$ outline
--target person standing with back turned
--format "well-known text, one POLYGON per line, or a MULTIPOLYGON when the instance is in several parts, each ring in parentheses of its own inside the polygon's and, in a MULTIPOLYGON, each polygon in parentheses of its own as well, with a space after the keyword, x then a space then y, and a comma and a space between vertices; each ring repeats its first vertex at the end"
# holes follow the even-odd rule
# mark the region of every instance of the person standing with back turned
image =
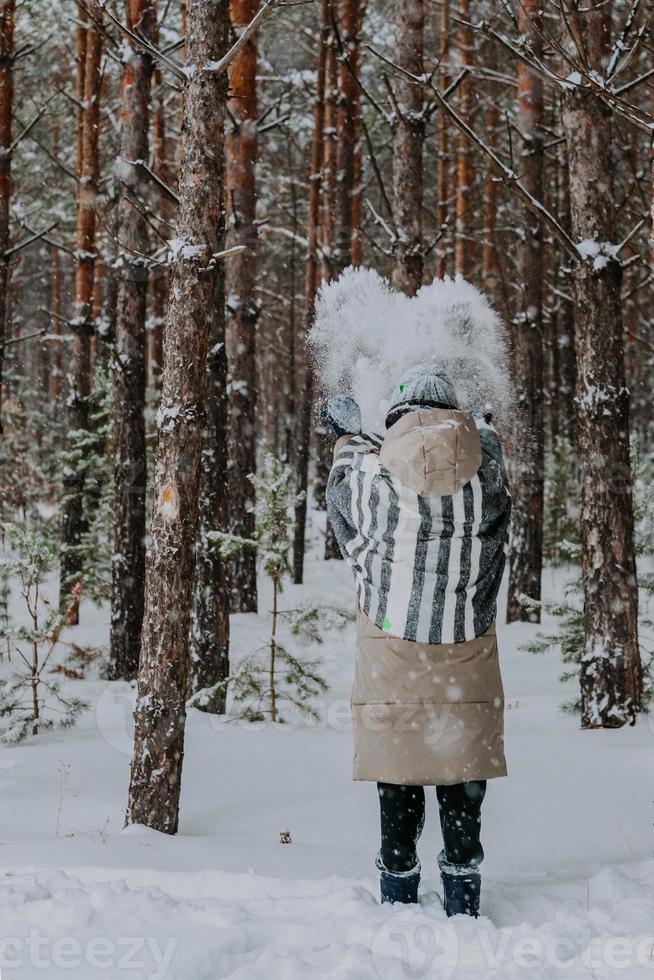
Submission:
POLYGON ((489 415, 459 411, 456 390, 444 374, 416 367, 402 378, 386 420, 385 437, 363 434, 359 406, 351 396, 330 396, 323 417, 337 437, 327 491, 327 511, 343 555, 354 573, 358 599, 356 668, 351 703, 354 728, 354 779, 377 782, 381 819, 381 847, 377 858, 382 902, 417 903, 420 872, 417 846, 424 822, 426 786, 436 785, 444 846, 438 858, 446 913, 478 916, 483 852, 480 840, 480 814, 488 779, 507 775, 503 744, 504 700, 495 630, 496 603, 507 551, 511 501, 500 442, 489 415))

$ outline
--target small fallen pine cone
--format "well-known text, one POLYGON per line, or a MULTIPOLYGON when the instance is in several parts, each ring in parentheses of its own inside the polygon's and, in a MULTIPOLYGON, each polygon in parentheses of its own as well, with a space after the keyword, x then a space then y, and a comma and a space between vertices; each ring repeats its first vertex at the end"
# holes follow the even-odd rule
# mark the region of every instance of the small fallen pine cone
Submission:
POLYGON ((280 833, 280 843, 285 844, 290 844, 292 841, 291 835, 289 830, 281 830, 280 833))

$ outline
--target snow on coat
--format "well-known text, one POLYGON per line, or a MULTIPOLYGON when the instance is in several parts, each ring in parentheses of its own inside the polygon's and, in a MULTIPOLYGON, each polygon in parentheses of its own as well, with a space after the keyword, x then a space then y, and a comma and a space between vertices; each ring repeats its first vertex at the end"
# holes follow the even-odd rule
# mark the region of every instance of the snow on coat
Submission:
POLYGON ((357 589, 359 615, 356 676, 351 703, 355 730, 355 778, 407 784, 448 784, 506 774, 503 746, 503 696, 494 626, 496 602, 506 557, 511 501, 498 435, 489 424, 464 412, 444 408, 409 412, 389 429, 384 439, 370 435, 344 436, 337 442, 327 490, 328 514, 344 557, 352 569, 357 589))

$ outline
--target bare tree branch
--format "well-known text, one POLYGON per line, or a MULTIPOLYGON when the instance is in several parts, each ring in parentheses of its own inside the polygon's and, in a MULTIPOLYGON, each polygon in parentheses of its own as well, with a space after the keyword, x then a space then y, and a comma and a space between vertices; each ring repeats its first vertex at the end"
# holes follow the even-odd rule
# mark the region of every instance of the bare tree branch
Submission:
MULTIPOLYGON (((569 65, 579 76, 579 81, 573 77, 573 73, 565 78, 550 69, 528 49, 525 43, 515 44, 505 35, 491 27, 484 20, 472 26, 478 30, 493 39, 519 60, 528 66, 530 70, 541 76, 545 80, 557 85, 560 89, 581 88, 589 88, 615 112, 651 136, 654 125, 654 119, 649 113, 625 101, 621 98, 618 90, 611 90, 608 86, 601 84, 595 76, 587 71, 582 63, 575 60, 563 49, 559 49, 569 65)), ((546 39, 551 40, 548 34, 546 39)))
POLYGON ((16 344, 38 337, 42 337, 47 333, 46 328, 32 333, 9 339, 0 344, 0 350, 16 344))
POLYGON ((624 50, 627 39, 632 28, 640 6, 640 0, 632 0, 628 15, 622 30, 618 35, 614 44, 606 72, 607 79, 611 78, 615 72, 620 58, 624 50))
POLYGON ((245 45, 249 39, 269 17, 273 13, 274 9, 280 5, 280 0, 266 0, 266 1, 244 30, 241 33, 237 40, 227 53, 216 63, 212 66, 212 70, 221 73, 225 72, 231 63, 245 45))
POLYGON ((581 257, 576 245, 554 216, 546 209, 542 202, 533 197, 521 182, 513 170, 506 165, 483 141, 474 131, 456 112, 443 97, 437 86, 421 77, 413 75, 391 61, 368 44, 369 50, 393 69, 411 77, 416 84, 427 85, 430 89, 442 110, 465 137, 491 160, 499 176, 506 185, 514 189, 529 210, 547 225, 573 261, 579 262, 581 257))
POLYGON ((40 232, 35 233, 22 241, 12 246, 5 251, 3 257, 5 260, 21 251, 34 242, 43 238, 60 223, 57 219, 47 227, 47 228, 40 232))
POLYGON ((19 135, 13 141, 10 148, 10 152, 13 152, 22 141, 31 131, 45 113, 48 106, 55 97, 60 94, 60 90, 55 90, 46 100, 32 119, 23 129, 19 135))
POLYGON ((131 163, 132 166, 136 166, 143 170, 162 191, 167 196, 175 203, 179 204, 179 198, 175 191, 156 174, 145 161, 136 161, 131 163))
POLYGON ((142 49, 169 71, 181 82, 186 82, 188 77, 179 65, 166 56, 162 51, 147 41, 138 34, 132 31, 116 18, 107 7, 106 0, 100 0, 103 11, 107 18, 119 32, 136 46, 142 49))

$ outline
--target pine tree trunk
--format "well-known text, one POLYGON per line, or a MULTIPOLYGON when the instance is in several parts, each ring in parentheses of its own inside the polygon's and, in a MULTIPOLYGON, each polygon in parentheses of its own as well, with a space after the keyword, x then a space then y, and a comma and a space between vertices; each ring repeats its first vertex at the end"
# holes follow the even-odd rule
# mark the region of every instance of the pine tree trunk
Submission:
MULTIPOLYGON (((543 277, 542 224, 526 210, 522 216, 523 236, 520 247, 521 306, 514 332, 514 364, 517 392, 517 408, 516 445, 521 447, 522 458, 514 462, 513 478, 514 488, 507 621, 540 621, 540 610, 529 610, 519 602, 522 595, 540 600, 543 540, 544 430, 543 277)), ((523 184, 536 200, 543 201, 543 86, 541 78, 519 61, 518 81, 519 127, 523 137, 521 168, 523 184)), ((535 55, 539 60, 542 55, 542 28, 539 0, 523 0, 519 10, 519 27, 522 34, 529 37, 535 55)))
MULTIPOLYGON (((437 198, 436 209, 438 224, 438 232, 443 236, 437 247, 436 276, 442 279, 448 272, 448 244, 451 239, 451 229, 446 231, 447 224, 450 219, 450 209, 449 202, 451 194, 450 155, 450 146, 448 121, 444 113, 440 112, 437 118, 437 198)), ((442 64, 448 57, 450 22, 450 0, 442 0, 439 30, 440 35, 439 58, 442 64)), ((442 92, 449 86, 449 79, 446 65, 444 65, 440 77, 440 88, 442 92)))
MULTIPOLYGON (((361 232, 363 204, 364 173, 362 143, 363 125, 361 99, 361 91, 357 84, 356 94, 355 117, 355 138, 353 168, 351 231, 351 265, 356 268, 363 264, 363 238, 361 232)), ((365 13, 365 0, 358 3, 358 18, 356 28, 356 43, 352 52, 351 70, 357 80, 361 77, 361 37, 365 13)))
MULTIPOLYGON (((482 257, 482 281, 483 289, 497 306, 499 277, 496 236, 496 230, 499 182, 493 169, 488 167, 485 174, 482 210, 483 234, 482 257)), ((489 86, 487 107, 485 114, 485 138, 493 145, 497 128, 499 115, 498 103, 492 82, 489 86)))
MULTIPOLYGON (((273 419, 277 422, 277 436, 274 445, 278 446, 278 456, 286 460, 289 466, 296 471, 296 442, 294 429, 297 421, 297 405, 301 398, 298 383, 298 371, 301 367, 297 355, 298 344, 303 347, 302 316, 298 316, 298 301, 300 270, 297 242, 300 234, 300 195, 296 180, 292 177, 289 188, 289 223, 292 236, 288 244, 290 252, 284 255, 288 278, 288 288, 282 287, 288 298, 288 312, 279 328, 281 344, 276 345, 278 352, 278 364, 273 364, 272 391, 266 402, 271 407, 273 419), (277 381, 280 377, 284 380, 281 385, 277 381)), ((286 148, 287 169, 289 174, 294 174, 293 147, 289 141, 286 148)), ((261 344, 258 348, 258 360, 262 360, 261 344)))
MULTIPOLYGON (((63 310, 62 299, 62 277, 61 256, 59 246, 52 244, 50 248, 51 261, 50 284, 50 320, 49 327, 51 351, 50 370, 47 389, 52 412, 58 411, 61 403, 63 369, 62 332, 62 314, 63 310)), ((52 132, 52 152, 54 157, 58 159, 60 146, 60 130, 59 123, 55 121, 52 132)))
POLYGON ((62 314, 62 278, 60 249, 55 245, 51 245, 51 280, 50 303, 50 328, 52 350, 48 390, 49 397, 52 408, 56 411, 60 407, 62 386, 62 366, 63 362, 61 336, 62 314))
MULTIPOLYGON (((340 49, 336 67, 337 90, 335 148, 335 167, 333 181, 334 220, 330 254, 330 276, 337 277, 353 262, 354 194, 356 178, 357 126, 360 109, 360 92, 357 82, 359 66, 359 42, 364 13, 364 0, 338 0, 338 30, 340 49)), ((341 553, 329 520, 326 527, 324 559, 342 559, 341 553)), ((331 445, 323 445, 322 452, 331 459, 331 445)))
MULTIPOLYGON (((321 250, 320 281, 329 281, 334 275, 336 208, 336 186, 338 135, 338 69, 336 33, 332 27, 329 32, 326 52, 323 160, 320 201, 319 237, 321 250)), ((316 463, 316 471, 313 490, 316 506, 323 512, 326 508, 325 490, 333 454, 333 444, 321 426, 317 426, 312 433, 316 463)), ((332 557, 336 548, 334 532, 327 521, 324 551, 324 558, 332 557)), ((329 0, 329 19, 331 24, 336 17, 336 0, 329 0)))
MULTIPOLYGON (((574 303, 566 297, 570 294, 570 277, 567 271, 567 262, 562 258, 557 264, 558 285, 561 295, 558 300, 558 307, 556 319, 558 370, 557 382, 559 433, 575 446, 575 407, 574 403, 576 383, 576 361, 574 329, 574 303)), ((558 212, 567 231, 570 231, 570 209, 567 158, 564 145, 560 150, 557 160, 558 172, 558 212)))
MULTIPOLYGON (((92 382, 92 358, 94 275, 96 255, 96 215, 99 173, 99 134, 102 45, 102 8, 97 0, 90 0, 87 6, 89 18, 78 30, 77 68, 78 74, 78 91, 83 92, 82 108, 78 111, 78 186, 77 197, 73 335, 74 339, 71 370, 69 376, 70 391, 68 398, 68 431, 71 438, 76 431, 89 429, 89 404, 92 382)), ((86 524, 83 504, 84 470, 69 468, 63 478, 64 503, 62 509, 62 545, 60 569, 60 601, 62 608, 67 608, 70 624, 78 622, 78 598, 70 599, 72 593, 76 593, 81 566, 79 547, 86 524)))
POLYGON ((307 358, 306 336, 313 322, 314 307, 320 273, 318 246, 320 226, 320 200, 321 196, 325 111, 326 68, 329 38, 329 0, 321 0, 320 15, 320 30, 311 156, 311 170, 309 186, 303 329, 301 343, 297 345, 296 355, 302 371, 297 371, 299 400, 296 409, 296 490, 305 495, 295 506, 295 516, 293 550, 293 579, 295 584, 302 584, 304 571, 309 457, 310 449, 313 391, 313 380, 311 366, 307 358))
POLYGON ((335 205, 334 249, 333 274, 335 278, 352 263, 353 195, 355 184, 355 163, 357 136, 357 123, 360 95, 357 80, 359 57, 359 38, 363 15, 363 0, 338 0, 338 28, 342 47, 337 69, 338 88, 335 205))
MULTIPOLYGON (((145 401, 146 389, 146 307, 148 280, 148 263, 139 257, 148 253, 148 232, 144 212, 149 192, 144 171, 133 161, 147 161, 149 157, 150 94, 153 65, 151 57, 139 47, 129 48, 129 60, 123 69, 118 234, 120 269, 117 309, 114 370, 116 431, 114 548, 112 558, 112 604, 109 675, 111 679, 132 679, 137 675, 144 601, 146 498, 145 401)), ((126 0, 127 27, 152 41, 156 17, 156 0, 126 0)))
POLYGON ((352 210, 352 232, 351 263, 353 267, 358 268, 362 266, 364 261, 363 242, 363 237, 361 233, 363 212, 363 196, 364 182, 363 155, 361 141, 362 120, 361 115, 361 105, 357 118, 357 137, 354 162, 354 180, 352 210))
MULTIPOLYGON (((337 76, 336 41, 333 30, 330 30, 327 45, 325 75, 325 98, 324 121, 323 162, 320 202, 320 220, 321 268, 320 279, 328 282, 333 276, 336 174, 337 162, 337 103, 338 99, 337 76)), ((329 15, 331 20, 333 13, 333 0, 329 0, 329 15)))
MULTIPOLYGON (((231 262, 228 271, 228 312, 230 316, 227 334, 230 382, 229 449, 230 455, 229 478, 230 528, 233 534, 251 538, 254 530, 254 490, 248 476, 256 471, 256 329, 259 310, 256 298, 257 256, 256 199, 257 127, 257 37, 252 37, 234 60, 229 71, 230 91, 229 111, 233 121, 227 131, 227 181, 230 216, 230 245, 245 245, 248 249, 231 262)), ((234 556, 231 566, 232 608, 234 612, 251 612, 257 610, 256 554, 248 549, 234 556)), ((249 23, 259 9, 259 0, 231 0, 230 13, 232 27, 237 33, 249 23)))
POLYGON ((3 386, 5 349, 4 344, 7 337, 8 297, 9 277, 9 260, 7 254, 10 242, 11 163, 12 126, 14 107, 14 58, 15 0, 0 0, 0 437, 3 431, 2 421, 3 386))
MULTIPOLYGON (((629 453, 629 394, 625 384, 623 328, 621 306, 621 265, 608 255, 597 261, 593 256, 575 265, 572 278, 575 308, 576 386, 576 428, 582 492, 581 525, 584 596, 585 645, 581 666, 582 721, 583 728, 618 727, 633 719, 641 706, 642 680, 638 639, 638 599, 634 546, 632 487, 629 453)), ((616 242, 616 230, 611 173, 612 128, 610 111, 589 89, 576 88, 564 94, 563 118, 568 154, 572 235, 575 241, 616 242)), ((602 10, 588 9, 577 11, 590 68, 601 75, 606 42, 602 10)))
MULTIPOLYGON (((191 637, 192 682, 194 692, 217 685, 229 677, 230 602, 229 563, 221 557, 218 548, 207 539, 208 531, 228 531, 228 506, 225 476, 228 457, 228 442, 227 358, 225 343, 225 305, 224 270, 220 267, 214 315, 211 319, 206 381, 206 418, 201 468, 193 614, 191 637)), ((201 710, 219 714, 225 714, 227 690, 221 690, 206 701, 201 710)))
MULTIPOLYGON (((467 279, 474 278, 474 253, 472 242, 471 220, 474 213, 471 197, 474 185, 473 157, 469 141, 459 133, 457 149, 456 192, 455 212, 456 216, 455 259, 455 272, 467 279)), ((459 64, 461 68, 473 65, 474 43, 473 27, 469 26, 470 14, 470 0, 459 0, 458 6, 461 22, 458 27, 459 64)), ((474 98, 472 84, 472 79, 469 75, 459 86, 459 114, 468 125, 472 124, 474 98)))
MULTIPOLYGON (((147 358, 148 368, 148 383, 158 391, 160 386, 163 363, 163 332, 169 283, 168 271, 163 268, 151 269, 150 279, 151 293, 151 321, 149 325, 147 358)), ((169 158, 169 143, 166 124, 167 110, 165 105, 161 72, 155 65, 152 78, 153 98, 154 102, 152 114, 152 154, 154 171, 166 186, 173 188, 175 177, 169 158)), ((166 219, 170 218, 170 201, 163 193, 159 200, 158 212, 166 219)))
POLYGON ((151 312, 147 343, 148 384, 157 392, 160 388, 163 365, 163 335, 169 284, 167 274, 162 268, 153 273, 151 280, 151 295, 152 299, 151 312))
MULTIPOLYGON (((423 197, 423 162, 424 126, 422 86, 400 75, 395 82, 396 115, 393 145, 393 209, 397 238, 394 243, 393 287, 413 296, 422 285, 423 269, 423 238, 422 219, 423 197)), ((400 0, 397 5, 397 18, 395 30, 395 59, 398 65, 414 75, 422 76, 425 14, 424 0, 400 0)))
POLYGON ((176 238, 183 243, 174 260, 165 337, 165 352, 154 486, 154 501, 146 568, 145 610, 135 722, 135 746, 132 764, 127 820, 168 833, 177 832, 183 756, 186 703, 189 687, 189 638, 202 445, 207 352, 211 318, 214 314, 219 273, 213 254, 221 247, 224 230, 223 187, 223 135, 228 79, 214 70, 202 70, 207 63, 217 61, 226 53, 228 34, 228 0, 189 0, 187 64, 192 67, 184 91, 183 155, 180 182, 180 206, 176 238))
MULTIPOLYGON (((46 389, 48 393, 50 409, 53 414, 59 411, 61 402, 63 369, 62 332, 63 309, 62 298, 63 293, 62 284, 62 270, 60 248, 54 244, 50 246, 51 265, 50 270, 50 284, 49 307, 50 315, 48 327, 50 350, 50 370, 46 389)), ((59 121, 54 121, 52 129, 52 153, 55 158, 59 158, 60 144, 60 130, 59 121)))

